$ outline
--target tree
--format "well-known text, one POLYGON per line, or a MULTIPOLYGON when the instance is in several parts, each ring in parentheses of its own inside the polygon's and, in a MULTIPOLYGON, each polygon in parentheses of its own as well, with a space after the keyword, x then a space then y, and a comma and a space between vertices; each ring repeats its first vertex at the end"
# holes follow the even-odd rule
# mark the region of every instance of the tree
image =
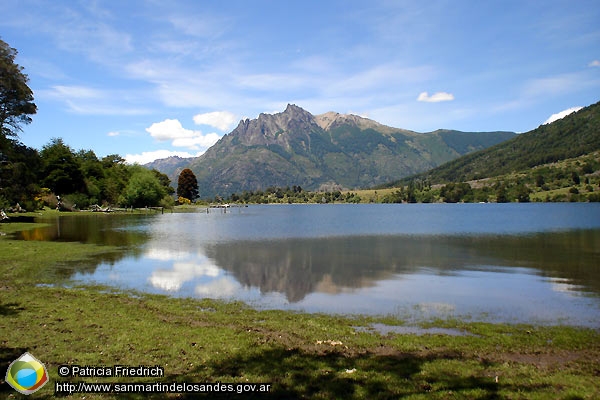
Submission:
POLYGON ((522 203, 526 202, 530 202, 530 190, 526 185, 522 184, 521 184, 517 186, 516 191, 516 195, 518 202, 522 203))
POLYGON ((132 174, 121 197, 121 203, 126 206, 140 207, 151 206, 158 206, 160 202, 166 194, 166 192, 162 184, 152 171, 140 166, 131 167, 132 174))
POLYGON ((496 194, 497 202, 500 203, 505 203, 509 202, 508 196, 507 194, 507 190, 506 186, 502 183, 502 184, 499 183, 496 188, 496 194))
POLYGON ((80 159, 76 156, 71 148, 60 138, 53 138, 49 144, 44 146, 40 154, 43 166, 42 171, 44 177, 41 184, 49 188, 56 194, 62 195, 85 191, 85 187, 84 176, 81 170, 81 164, 80 159))
POLYGON ((461 201, 472 201, 473 192, 471 186, 465 182, 459 183, 449 183, 441 188, 440 195, 446 203, 457 203, 461 201))
POLYGON ((33 101, 33 93, 27 84, 29 79, 23 72, 23 68, 14 62, 17 54, 16 49, 10 47, 7 43, 0 39, 0 135, 3 137, 18 136, 18 132, 22 130, 21 125, 28 124, 32 121, 30 115, 36 114, 37 108, 33 101))
POLYGON ((23 207, 28 210, 34 210, 39 206, 35 204, 34 199, 38 194, 40 189, 38 185, 41 166, 41 160, 37 150, 28 147, 12 139, 0 137, 0 208, 11 206, 18 202, 23 207))
POLYGON ((156 177, 159 181, 163 187, 166 193, 166 194, 171 195, 175 193, 175 191, 171 185, 170 186, 171 182, 168 176, 169 175, 167 175, 155 169, 151 169, 152 172, 156 177))
POLYGON ((182 170, 178 178, 177 196, 189 199, 194 200, 199 197, 198 185, 196 177, 191 169, 187 168, 182 170))
POLYGON ((105 176, 101 186, 102 188, 102 194, 103 200, 110 204, 114 204, 118 203, 121 194, 127 184, 130 174, 128 170, 128 166, 125 163, 125 159, 118 155, 114 154, 104 157, 101 161, 105 176))

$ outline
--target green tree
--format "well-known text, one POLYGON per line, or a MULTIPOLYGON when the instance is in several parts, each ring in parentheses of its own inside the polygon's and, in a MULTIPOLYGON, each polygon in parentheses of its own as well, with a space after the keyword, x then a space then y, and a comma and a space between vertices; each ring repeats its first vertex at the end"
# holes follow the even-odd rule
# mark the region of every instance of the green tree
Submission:
POLYGON ((571 178, 574 184, 579 185, 580 183, 580 178, 577 172, 573 171, 571 175, 571 178))
POLYGON ((36 114, 37 108, 33 101, 34 99, 32 90, 28 86, 28 77, 23 72, 23 68, 14 62, 17 54, 16 49, 10 47, 7 43, 0 39, 0 135, 3 137, 18 136, 18 132, 22 131, 21 124, 28 124, 32 121, 30 115, 36 114))
POLYGON ((9 138, 0 137, 0 208, 12 206, 18 202, 21 206, 28 210, 33 210, 37 208, 34 199, 39 193, 40 189, 38 183, 39 179, 38 175, 41 168, 41 161, 38 151, 9 138))
POLYGON ((168 175, 165 174, 155 169, 151 169, 152 173, 156 176, 159 181, 164 188, 166 194, 171 195, 175 193, 175 192, 174 188, 170 185, 171 183, 170 179, 169 179, 168 175))
POLYGON ((531 191, 526 185, 522 184, 517 186, 516 191, 516 197, 518 201, 518 202, 522 203, 526 202, 530 202, 530 196, 529 196, 531 191))
POLYGON ((497 202, 500 203, 506 203, 510 201, 508 198, 506 186, 502 183, 503 184, 498 184, 496 188, 496 194, 497 202))
POLYGON ((416 203, 417 201, 415 193, 415 182, 412 180, 411 180, 408 185, 407 189, 406 200, 409 203, 416 203))
POLYGON ((92 150, 81 150, 75 154, 81 166, 80 168, 84 177, 85 188, 85 192, 87 199, 83 202, 79 200, 80 204, 87 203, 88 205, 101 203, 102 197, 102 185, 105 178, 105 173, 102 162, 100 161, 92 150))
POLYGON ((101 196, 104 201, 109 204, 118 204, 121 194, 126 186, 129 179, 129 171, 124 159, 118 155, 114 154, 104 157, 101 161, 105 176, 100 185, 102 192, 101 196))
POLYGON ((186 198, 192 200, 192 201, 199 197, 198 186, 197 180, 195 175, 191 169, 187 168, 182 170, 178 178, 177 196, 186 198))
POLYGON ((132 174, 124 190, 120 199, 121 204, 127 206, 139 207, 152 206, 158 206, 160 202, 166 194, 166 192, 163 186, 153 172, 141 166, 133 166, 131 168, 132 174))
POLYGON ((444 198, 444 202, 449 203, 456 203, 465 200, 472 201, 473 196, 473 192, 471 187, 468 183, 463 182, 459 183, 449 183, 441 188, 440 196, 444 198))
POLYGON ((84 177, 81 168, 81 162, 75 155, 72 149, 60 138, 53 138, 50 143, 44 146, 40 154, 42 161, 42 172, 44 177, 42 183, 44 186, 50 188, 54 193, 59 195, 80 192, 85 192, 85 186, 84 177))
POLYGON ((543 175, 542 174, 538 174, 535 179, 536 185, 536 186, 541 188, 545 183, 545 180, 543 175))

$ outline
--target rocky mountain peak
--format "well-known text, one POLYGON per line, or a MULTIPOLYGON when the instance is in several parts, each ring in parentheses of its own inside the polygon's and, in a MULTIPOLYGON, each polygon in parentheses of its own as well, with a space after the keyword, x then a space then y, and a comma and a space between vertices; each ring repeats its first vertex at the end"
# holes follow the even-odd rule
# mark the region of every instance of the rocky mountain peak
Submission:
POLYGON ((285 142, 285 135, 306 135, 315 130, 320 129, 313 115, 309 112, 293 104, 288 104, 286 108, 283 112, 272 114, 262 113, 255 119, 248 119, 240 121, 238 126, 230 135, 237 137, 240 142, 245 145, 263 145, 273 143, 285 142))
POLYGON ((280 127, 285 130, 285 127, 290 124, 291 121, 295 121, 307 123, 314 123, 314 117, 311 113, 296 105, 292 104, 288 104, 286 108, 283 112, 272 115, 277 122, 280 127))
POLYGON ((372 129, 385 133, 401 132, 408 133, 414 133, 411 131, 387 126, 371 119, 353 114, 342 114, 330 111, 326 113, 314 116, 316 122, 323 130, 328 131, 338 127, 346 125, 353 126, 360 128, 361 130, 372 129))

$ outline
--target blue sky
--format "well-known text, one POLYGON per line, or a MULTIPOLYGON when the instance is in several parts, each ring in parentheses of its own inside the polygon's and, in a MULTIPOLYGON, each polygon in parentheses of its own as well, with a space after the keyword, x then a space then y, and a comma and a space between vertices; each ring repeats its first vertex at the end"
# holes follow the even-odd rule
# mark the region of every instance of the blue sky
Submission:
POLYGON ((33 123, 25 127, 19 138, 27 145, 40 149, 54 137, 62 137, 73 149, 93 149, 99 157, 117 153, 131 161, 143 163, 170 155, 196 156, 233 128, 243 118, 256 118, 260 112, 281 112, 289 102, 316 114, 332 111, 361 115, 395 127, 424 132, 442 128, 470 131, 506 130, 524 132, 537 127, 554 114, 600 101, 600 1, 555 1, 466 1, 338 0, 270 1, 261 0, 217 1, 147 1, 3 0, 1 7, 0 37, 20 53, 16 61, 26 69, 38 108, 33 123))

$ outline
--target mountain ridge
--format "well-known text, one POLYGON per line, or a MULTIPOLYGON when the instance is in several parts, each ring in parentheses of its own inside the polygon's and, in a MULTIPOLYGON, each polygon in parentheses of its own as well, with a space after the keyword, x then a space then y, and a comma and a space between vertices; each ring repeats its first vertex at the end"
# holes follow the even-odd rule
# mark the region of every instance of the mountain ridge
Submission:
MULTIPOLYGON (((283 112, 272 114, 261 113, 257 118, 241 120, 233 131, 225 135, 201 156, 191 159, 185 167, 192 169, 197 177, 202 197, 226 196, 234 192, 260 190, 272 186, 288 186, 297 185, 310 190, 317 190, 324 187, 353 188, 374 186, 427 170, 472 151, 490 146, 516 136, 514 132, 465 132, 446 130, 422 133, 387 126, 373 120, 355 115, 330 112, 316 116, 296 105, 289 104, 283 112)), ((170 175, 172 181, 176 181, 176 176, 170 175)), ((152 162, 149 167, 160 165, 152 162)))
MULTIPOLYGON (((482 150, 474 152, 407 179, 418 178, 427 180, 433 183, 462 182, 484 178, 489 178, 545 164, 578 156, 600 150, 600 101, 581 109, 549 124, 543 124, 532 130, 518 135, 511 139, 482 150)), ((396 181, 384 186, 389 187, 403 183, 396 181)))

